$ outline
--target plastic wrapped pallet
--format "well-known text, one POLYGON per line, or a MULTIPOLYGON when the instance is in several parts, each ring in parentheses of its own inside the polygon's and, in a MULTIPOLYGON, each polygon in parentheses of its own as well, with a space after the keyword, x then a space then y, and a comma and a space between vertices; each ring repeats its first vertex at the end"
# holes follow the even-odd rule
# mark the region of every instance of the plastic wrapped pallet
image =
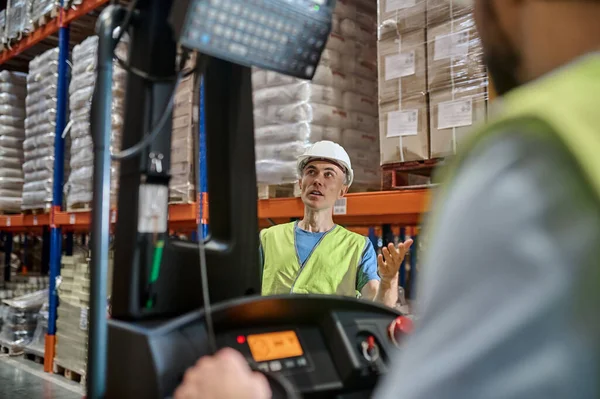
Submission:
POLYGON ((380 0, 378 47, 379 89, 380 161, 382 165, 409 161, 429 159, 429 126, 427 102, 427 57, 425 21, 425 3, 413 1, 380 0))
POLYGON ((0 50, 3 49, 6 43, 6 10, 4 9, 0 11, 0 50))
POLYGON ((350 155, 355 173, 353 188, 379 187, 380 181, 378 167, 378 136, 376 21, 376 9, 373 2, 358 0, 336 2, 333 28, 312 81, 301 80, 269 71, 253 70, 254 107, 257 178, 259 183, 267 185, 289 184, 298 181, 295 159, 316 141, 331 140, 344 146, 350 155))
MULTIPOLYGON (((91 202, 93 194, 93 165, 94 155, 90 124, 91 102, 96 80, 98 36, 91 36, 73 49, 73 65, 72 76, 69 88, 70 123, 71 127, 69 132, 71 140, 70 153, 70 172, 66 189, 66 200, 68 208, 76 208, 91 202)), ((126 72, 116 63, 113 70, 111 151, 118 151, 120 147, 124 108, 126 72)), ((119 163, 114 161, 111 165, 111 206, 116 206, 119 170, 119 163)), ((123 41, 117 48, 120 58, 126 58, 126 46, 123 41)))
POLYGON ((32 340, 37 324, 38 315, 41 308, 48 297, 48 290, 43 290, 8 300, 4 300, 4 304, 8 306, 4 319, 2 330, 0 333, 0 341, 3 345, 8 347, 14 352, 21 352, 32 340))
POLYGON ((57 107, 56 91, 58 74, 58 47, 47 51, 30 62, 30 71, 27 77, 27 95, 26 100, 25 139, 23 143, 24 155, 24 162, 23 166, 24 176, 23 196, 22 209, 45 209, 49 207, 52 200, 54 156, 55 119, 57 107))
POLYGON ((55 360, 56 364, 66 369, 85 375, 87 362, 87 357, 89 294, 89 272, 88 251, 82 247, 76 247, 72 256, 63 256, 61 262, 61 276, 57 286, 59 305, 57 311, 55 360), (81 281, 86 280, 87 288, 81 281))
POLYGON ((415 30, 420 30, 426 28, 426 0, 378 0, 378 28, 380 36, 395 32, 403 33, 415 30))
POLYGON ((468 7, 461 7, 454 1, 428 0, 428 84, 430 100, 430 137, 431 157, 436 158, 454 154, 462 141, 472 132, 474 124, 485 121, 487 112, 488 88, 487 72, 482 62, 482 49, 480 39, 477 33, 472 9, 468 7))
MULTIPOLYGON (((83 376, 86 374, 87 364, 88 321, 90 286, 90 254, 88 249, 84 247, 76 247, 72 256, 63 256, 61 263, 61 279, 58 286, 59 305, 57 311, 56 353, 55 358, 56 364, 64 368, 75 372, 83 376)), ((108 283, 108 294, 110 295, 112 284, 113 252, 109 254, 109 267, 107 279, 108 283)))
POLYGON ((29 0, 8 0, 6 11, 6 41, 21 39, 20 38, 32 30, 32 25, 30 15, 29 0))
MULTIPOLYGON (((197 75, 194 74, 183 79, 177 89, 174 102, 171 156, 170 187, 169 198, 171 203, 190 203, 196 200, 196 187, 197 183, 196 172, 198 161, 198 151, 197 144, 199 109, 199 88, 197 75)), ((196 59, 195 55, 187 61, 186 69, 195 67, 196 59)))
POLYGON ((60 6, 60 2, 56 0, 30 0, 31 17, 32 21, 38 21, 45 16, 50 15, 53 10, 59 6, 60 6))
POLYGON ((45 340, 48 328, 48 320, 49 306, 48 301, 45 301, 42 307, 38 313, 36 323, 36 327, 31 341, 26 347, 25 351, 43 357, 45 350, 45 340))
POLYGON ((55 359, 55 363, 61 367, 75 372, 83 376, 86 374, 87 366, 88 330, 88 306, 70 303, 68 299, 60 298, 60 304, 57 309, 55 359))
POLYGON ((481 42, 476 30, 473 14, 467 14, 457 18, 429 27, 427 32, 428 52, 428 68, 429 90, 431 91, 450 88, 453 84, 468 84, 474 81, 486 79, 486 70, 482 62, 482 51, 481 42))
POLYGON ((452 20, 473 12, 472 2, 453 0, 426 0, 427 4, 427 25, 432 26, 452 20))
POLYGON ((3 71, 0 74, 0 202, 0 211, 7 212, 20 212, 21 208, 23 187, 23 141, 25 137, 24 121, 25 117, 26 74, 3 71))

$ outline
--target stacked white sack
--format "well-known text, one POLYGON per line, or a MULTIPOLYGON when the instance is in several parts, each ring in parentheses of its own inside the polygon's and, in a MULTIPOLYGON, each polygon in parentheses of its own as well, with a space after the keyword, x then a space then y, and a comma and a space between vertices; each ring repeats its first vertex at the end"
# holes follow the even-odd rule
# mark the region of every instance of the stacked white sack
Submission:
MULTIPOLYGON (((70 165, 71 171, 66 188, 67 208, 90 203, 93 196, 93 169, 94 153, 90 122, 91 108, 91 103, 96 81, 98 36, 91 36, 73 49, 73 66, 71 83, 69 87, 70 111, 70 127, 69 132, 71 140, 70 155, 70 165)), ((116 152, 120 149, 124 105, 126 72, 115 62, 113 73, 112 127, 111 136, 111 151, 116 152)), ((115 206, 116 202, 118 186, 119 166, 118 162, 113 162, 111 166, 111 205, 115 206)), ((120 44, 117 48, 119 55, 122 59, 126 57, 126 45, 120 44)))
POLYGON ((25 136, 24 122, 26 113, 25 108, 25 100, 27 92, 26 83, 26 74, 3 71, 0 74, 0 210, 6 212, 20 212, 22 200, 23 182, 23 143, 25 136))
POLYGON ((257 179, 260 184, 283 184, 297 181, 295 159, 314 143, 321 140, 331 140, 344 146, 351 157, 357 185, 376 187, 380 185, 378 130, 376 46, 376 11, 363 11, 355 5, 339 1, 334 18, 334 26, 312 81, 306 81, 264 70, 253 70, 254 105, 257 179))
POLYGON ((57 109, 58 52, 58 48, 54 48, 33 59, 30 63, 30 71, 27 77, 26 117, 25 122, 25 140, 23 144, 25 162, 23 163, 24 179, 22 209, 43 209, 51 206, 53 187, 55 122, 57 109))

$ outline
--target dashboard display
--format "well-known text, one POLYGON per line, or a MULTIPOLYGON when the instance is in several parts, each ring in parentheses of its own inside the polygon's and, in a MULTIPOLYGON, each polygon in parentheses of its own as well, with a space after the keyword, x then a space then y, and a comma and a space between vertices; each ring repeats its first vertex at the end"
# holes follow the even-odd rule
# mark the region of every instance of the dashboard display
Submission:
POLYGON ((298 339, 297 334, 293 331, 276 332, 250 335, 247 336, 247 342, 252 356, 256 362, 261 362, 301 356, 303 355, 303 350, 298 339))

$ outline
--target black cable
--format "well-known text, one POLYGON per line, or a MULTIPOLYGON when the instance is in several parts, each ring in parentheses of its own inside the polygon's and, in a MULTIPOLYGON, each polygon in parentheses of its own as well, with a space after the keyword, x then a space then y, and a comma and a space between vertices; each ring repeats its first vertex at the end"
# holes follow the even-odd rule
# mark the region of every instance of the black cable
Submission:
POLYGON ((208 345, 209 349, 209 355, 214 355, 217 351, 217 347, 211 308, 209 291, 208 276, 204 241, 204 237, 202 235, 202 224, 198 224, 197 228, 198 244, 201 279, 201 284, 203 299, 204 315, 206 324, 208 345))
MULTIPOLYGON (((174 104, 175 97, 178 85, 183 78, 184 74, 180 70, 175 85, 168 102, 159 120, 149 133, 144 136, 142 140, 130 147, 116 154, 111 154, 111 159, 119 161, 130 158, 137 155, 145 148, 154 141, 170 117, 174 104)), ((208 57, 200 55, 196 66, 197 67, 191 70, 198 71, 201 76, 204 72, 208 61, 208 57)), ((180 66, 184 65, 188 58, 189 53, 185 50, 180 59, 180 66)))
MULTIPOLYGON (((156 83, 176 81, 179 75, 164 77, 160 77, 152 75, 138 68, 129 65, 128 62, 119 57, 116 53, 116 48, 121 41, 124 35, 127 31, 130 25, 136 8, 140 0, 132 0, 127 7, 127 13, 126 13, 122 23, 118 28, 118 34, 115 40, 113 48, 113 57, 124 70, 145 80, 156 83)), ((184 79, 194 73, 195 70, 193 68, 182 75, 180 79, 184 79)), ((180 70, 184 68, 181 66, 180 70)))
POLYGON ((176 81, 175 87, 163 112, 159 120, 149 133, 144 136, 142 140, 130 147, 115 154, 111 153, 111 159, 119 161, 130 158, 137 155, 152 142, 153 142, 161 131, 165 124, 170 118, 174 103, 176 88, 182 78, 178 78, 176 81))
POLYGON ((118 28, 119 30, 118 36, 115 39, 113 49, 113 53, 122 39, 125 33, 128 29, 131 23, 131 19, 139 1, 140 0, 132 0, 129 4, 127 8, 127 12, 120 27, 118 28))

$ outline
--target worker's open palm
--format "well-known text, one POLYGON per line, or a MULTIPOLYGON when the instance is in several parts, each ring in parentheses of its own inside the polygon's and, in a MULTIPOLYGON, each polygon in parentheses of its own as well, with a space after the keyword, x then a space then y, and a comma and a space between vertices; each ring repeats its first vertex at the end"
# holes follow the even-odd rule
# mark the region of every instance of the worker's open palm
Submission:
POLYGON ((380 277, 385 280, 389 280, 394 278, 397 276, 399 269, 406 254, 409 250, 413 242, 411 238, 402 243, 399 243, 397 249, 392 242, 386 247, 382 247, 382 254, 378 254, 378 269, 380 277))
POLYGON ((175 393, 174 399, 264 399, 271 398, 272 394, 269 384, 265 376, 260 373, 252 371, 244 357, 238 352, 229 348, 220 350, 215 356, 207 356, 200 359, 195 366, 189 369, 184 376, 184 380, 175 393))

